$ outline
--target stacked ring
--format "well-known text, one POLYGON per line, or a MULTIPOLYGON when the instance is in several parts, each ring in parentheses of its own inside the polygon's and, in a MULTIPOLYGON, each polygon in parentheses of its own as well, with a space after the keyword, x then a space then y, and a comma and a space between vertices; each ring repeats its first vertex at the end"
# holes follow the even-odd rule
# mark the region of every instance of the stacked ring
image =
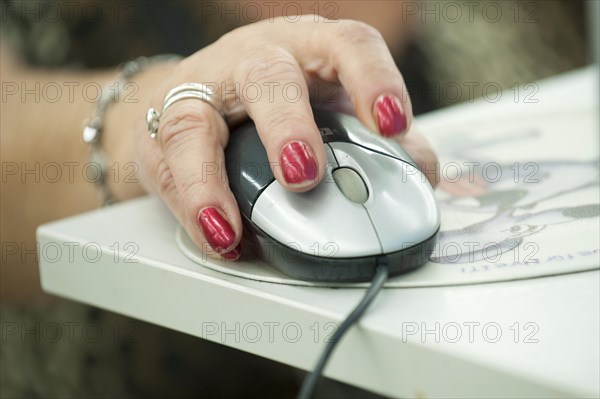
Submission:
POLYGON ((225 119, 225 113, 222 108, 221 102, 216 98, 214 90, 203 84, 197 83, 184 83, 170 90, 165 97, 160 114, 156 109, 152 108, 149 109, 146 116, 147 128, 151 138, 155 139, 157 137, 160 118, 171 105, 181 100, 188 99, 198 99, 210 105, 225 119))

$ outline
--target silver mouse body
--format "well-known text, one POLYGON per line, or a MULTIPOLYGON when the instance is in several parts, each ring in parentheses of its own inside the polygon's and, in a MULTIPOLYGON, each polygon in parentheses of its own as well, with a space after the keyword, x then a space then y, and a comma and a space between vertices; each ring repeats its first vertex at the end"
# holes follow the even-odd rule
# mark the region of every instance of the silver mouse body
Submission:
POLYGON ((226 153, 226 161, 230 186, 238 202, 244 221, 247 241, 263 259, 286 274, 304 280, 358 282, 372 280, 379 257, 386 257, 391 276, 416 268, 427 260, 432 251, 440 224, 440 215, 433 191, 426 178, 403 148, 396 142, 381 138, 368 131, 355 117, 323 108, 313 108, 315 120, 320 129, 327 156, 326 172, 323 181, 313 190, 303 193, 288 192, 274 179, 266 154, 253 124, 249 122, 232 133, 226 153))

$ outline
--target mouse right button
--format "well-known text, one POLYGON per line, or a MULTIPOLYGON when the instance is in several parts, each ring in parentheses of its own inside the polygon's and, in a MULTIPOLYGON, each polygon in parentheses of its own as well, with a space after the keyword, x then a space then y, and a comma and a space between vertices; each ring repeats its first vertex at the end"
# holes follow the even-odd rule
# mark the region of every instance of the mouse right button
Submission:
POLYGON ((369 198, 363 205, 367 211, 379 238, 383 251, 389 253, 402 250, 425 241, 436 233, 440 225, 440 216, 433 191, 422 172, 413 166, 397 159, 378 153, 350 143, 330 143, 340 167, 349 167, 355 169, 363 178, 369 190, 369 198))

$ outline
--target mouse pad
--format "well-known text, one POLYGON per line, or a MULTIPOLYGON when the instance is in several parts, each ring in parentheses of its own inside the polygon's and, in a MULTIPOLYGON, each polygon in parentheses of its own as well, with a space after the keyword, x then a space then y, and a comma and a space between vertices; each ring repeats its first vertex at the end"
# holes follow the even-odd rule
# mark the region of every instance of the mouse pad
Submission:
MULTIPOLYGON (((599 198, 598 121, 597 107, 566 109, 564 103, 554 109, 523 112, 515 107, 510 117, 469 111, 475 105, 459 107, 451 118, 443 112, 416 122, 417 128, 429 138, 440 157, 441 178, 436 193, 442 216, 442 224, 434 252, 427 263, 416 270, 390 279, 385 287, 416 287, 487 283, 556 275, 600 268, 599 244, 600 240, 599 198)), ((368 284, 318 283, 297 280, 287 276, 258 259, 243 259, 237 262, 219 262, 206 257, 191 241, 183 229, 178 228, 177 242, 181 250, 191 259, 205 267, 224 273, 250 279, 274 283, 307 286, 354 287, 368 284)))

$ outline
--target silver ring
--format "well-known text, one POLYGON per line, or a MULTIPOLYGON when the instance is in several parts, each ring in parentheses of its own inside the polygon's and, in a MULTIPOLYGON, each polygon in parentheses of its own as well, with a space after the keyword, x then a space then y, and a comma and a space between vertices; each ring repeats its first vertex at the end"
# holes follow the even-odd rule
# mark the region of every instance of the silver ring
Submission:
POLYGON ((215 96, 215 91, 205 85, 198 83, 184 83, 174 88, 168 92, 164 99, 162 109, 160 113, 154 108, 149 109, 146 116, 147 128, 151 138, 155 139, 157 137, 160 118, 171 105, 179 101, 186 99, 197 99, 210 105, 225 119, 226 116, 223 110, 220 102, 215 96))

